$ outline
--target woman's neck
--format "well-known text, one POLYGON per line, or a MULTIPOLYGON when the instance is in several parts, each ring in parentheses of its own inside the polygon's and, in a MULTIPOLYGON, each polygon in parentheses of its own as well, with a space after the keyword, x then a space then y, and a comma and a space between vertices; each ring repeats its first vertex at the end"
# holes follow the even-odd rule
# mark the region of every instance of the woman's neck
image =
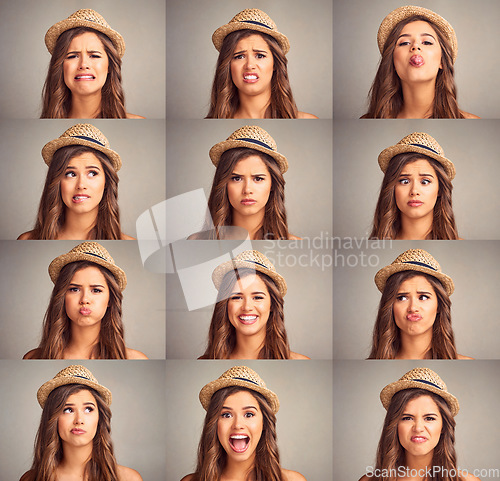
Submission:
POLYGON ((239 462, 233 460, 227 457, 227 461, 226 465, 222 474, 221 481, 246 481, 249 473, 250 473, 254 466, 255 456, 255 452, 248 460, 239 462))
POLYGON ((239 214, 233 209, 232 212, 232 226, 239 227, 245 229, 248 233, 250 240, 255 240, 258 233, 262 227, 265 213, 264 210, 253 215, 247 216, 243 216, 239 214))
POLYGON ((415 456, 405 451, 405 463, 407 470, 407 474, 415 473, 419 475, 421 474, 424 476, 406 476, 400 479, 407 480, 427 480, 426 472, 426 468, 432 467, 433 449, 431 452, 421 456, 415 456))
POLYGON ((428 215, 415 219, 401 215, 401 228, 396 237, 397 240, 425 240, 432 229, 433 225, 433 212, 431 211, 428 215))
POLYGON ((401 332, 401 347, 396 355, 396 359, 425 359, 429 358, 432 339, 432 330, 419 335, 408 335, 405 333, 401 332))
POLYGON ((92 454, 92 443, 81 447, 71 446, 64 442, 63 443, 63 457, 61 462, 57 468, 58 478, 69 477, 73 477, 70 479, 84 479, 84 472, 87 462, 90 461, 92 454))
POLYGON ((265 330, 264 332, 255 334, 250 336, 245 336, 236 334, 236 344, 233 350, 230 355, 230 359, 258 359, 260 351, 264 345, 265 341, 265 330))
POLYGON ((413 84, 402 83, 403 97, 403 106, 396 118, 411 118, 422 119, 431 117, 433 113, 433 107, 435 95, 435 78, 432 81, 413 84))
POLYGON ((93 94, 85 96, 78 96, 72 95, 71 108, 68 117, 71 118, 96 118, 100 114, 101 110, 101 93, 100 91, 93 94))
POLYGON ((77 326, 72 323, 70 340, 68 346, 64 349, 63 356, 64 359, 91 359, 93 349, 99 340, 100 330, 101 325, 99 323, 92 326, 77 326))
POLYGON ((68 239, 75 240, 87 240, 91 231, 96 226, 97 214, 98 210, 82 214, 75 214, 68 209, 66 209, 65 217, 65 221, 58 235, 58 240, 68 239))
POLYGON ((266 118, 266 111, 270 104, 270 90, 268 94, 262 94, 254 96, 249 96, 239 93, 239 106, 234 116, 235 120, 237 118, 253 119, 266 118))

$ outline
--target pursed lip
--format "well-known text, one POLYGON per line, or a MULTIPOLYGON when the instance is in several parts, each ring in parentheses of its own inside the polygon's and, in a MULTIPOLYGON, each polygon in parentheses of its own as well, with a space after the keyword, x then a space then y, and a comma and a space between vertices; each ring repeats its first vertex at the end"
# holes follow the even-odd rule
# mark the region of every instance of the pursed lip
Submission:
POLYGON ((407 320, 411 322, 416 322, 422 319, 422 316, 418 314, 410 314, 406 316, 407 320))
POLYGON ((84 316, 88 316, 93 312, 88 308, 82 307, 81 309, 80 307, 79 313, 84 316))
POLYGON ((77 435, 81 435, 86 433, 86 431, 82 429, 76 428, 75 428, 71 430, 71 433, 77 435))
POLYGON ((424 202, 416 200, 412 200, 408 202, 407 205, 411 207, 418 207, 424 204, 422 203, 424 202))
POLYGON ((428 440, 427 439, 427 438, 423 436, 412 436, 411 439, 412 442, 417 443, 422 443, 428 440))
POLYGON ((424 65, 426 63, 421 55, 413 55, 410 57, 409 64, 415 67, 420 67, 424 65))
POLYGON ((250 198, 246 198, 242 200, 241 199, 241 204, 246 205, 254 205, 257 201, 254 199, 250 198))
POLYGON ((250 436, 245 433, 235 433, 230 435, 229 439, 229 443, 233 451, 237 453, 243 453, 248 449, 250 442, 250 436), (234 442, 232 441, 237 439, 242 439, 246 440, 246 442, 245 446, 241 448, 237 448, 233 443, 234 442))
POLYGON ((251 325, 255 323, 257 321, 258 317, 257 315, 253 314, 250 314, 246 315, 242 315, 238 316, 239 321, 243 324, 247 325, 251 325))

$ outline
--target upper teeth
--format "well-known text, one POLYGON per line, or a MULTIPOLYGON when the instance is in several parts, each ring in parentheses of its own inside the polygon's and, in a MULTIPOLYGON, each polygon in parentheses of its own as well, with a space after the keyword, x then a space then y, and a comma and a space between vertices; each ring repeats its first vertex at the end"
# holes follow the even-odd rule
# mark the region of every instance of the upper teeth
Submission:
POLYGON ((257 316, 240 316, 240 319, 245 320, 253 320, 257 318, 257 316))
POLYGON ((87 198, 87 196, 74 196, 74 197, 76 200, 83 199, 87 198))
POLYGON ((81 75, 77 76, 77 78, 93 78, 93 76, 91 75, 81 75))
POLYGON ((246 74, 245 79, 257 79, 257 76, 255 75, 247 75, 246 74))
POLYGON ((231 438, 234 439, 244 439, 248 438, 248 436, 244 435, 232 435, 231 438))

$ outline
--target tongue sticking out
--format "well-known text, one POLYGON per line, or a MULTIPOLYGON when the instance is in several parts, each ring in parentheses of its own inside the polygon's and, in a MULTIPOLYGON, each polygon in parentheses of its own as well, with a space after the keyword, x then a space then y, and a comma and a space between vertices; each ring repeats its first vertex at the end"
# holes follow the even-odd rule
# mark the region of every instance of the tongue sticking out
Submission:
POLYGON ((422 56, 418 55, 413 55, 410 59, 410 64, 415 67, 419 67, 423 65, 424 65, 424 60, 422 56))

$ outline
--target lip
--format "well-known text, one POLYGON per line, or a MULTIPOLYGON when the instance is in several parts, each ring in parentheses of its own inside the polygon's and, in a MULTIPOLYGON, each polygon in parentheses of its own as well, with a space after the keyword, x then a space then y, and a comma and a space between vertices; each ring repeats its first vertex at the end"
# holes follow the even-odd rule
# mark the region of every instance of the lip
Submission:
POLYGON ((416 200, 412 200, 408 202, 407 205, 411 207, 418 207, 424 204, 422 203, 424 202, 416 200))
POLYGON ((411 66, 418 68, 421 67, 426 63, 421 55, 412 55, 410 58, 409 62, 411 66))
POLYGON ((254 205, 258 202, 257 201, 253 199, 247 198, 248 199, 243 199, 241 202, 242 205, 248 205, 246 206, 254 205))
POLYGON ((255 73, 251 72, 253 73, 245 73, 243 76, 243 81, 246 83, 254 83, 258 81, 259 80, 259 76, 255 73))
POLYGON ((94 75, 90 74, 80 74, 76 76, 75 75, 74 80, 79 81, 90 81, 95 80, 96 77, 94 75))
POLYGON ((423 436, 412 436, 411 438, 411 442, 418 443, 422 443, 428 441, 426 440, 428 439, 423 436))
POLYGON ((70 431, 70 432, 75 435, 82 435, 86 433, 87 432, 82 429, 75 428, 70 431))
POLYGON ((406 319, 411 322, 416 322, 421 320, 422 318, 422 316, 418 314, 410 314, 406 316, 406 319))
POLYGON ((238 434, 234 434, 230 435, 229 440, 229 444, 232 450, 236 453, 245 453, 248 448, 250 444, 250 438, 247 434, 241 433, 236 433, 238 434), (233 439, 246 439, 246 443, 244 447, 240 448, 237 448, 237 447, 233 445, 233 439))
POLYGON ((83 202, 90 198, 90 196, 85 194, 77 194, 72 197, 73 204, 74 203, 78 204, 83 202))
POLYGON ((79 313, 84 316, 88 316, 93 312, 88 308, 82 307, 81 309, 80 307, 79 313))
POLYGON ((258 317, 259 316, 251 314, 253 315, 242 315, 238 316, 239 321, 243 324, 246 325, 251 325, 258 321, 258 317))

